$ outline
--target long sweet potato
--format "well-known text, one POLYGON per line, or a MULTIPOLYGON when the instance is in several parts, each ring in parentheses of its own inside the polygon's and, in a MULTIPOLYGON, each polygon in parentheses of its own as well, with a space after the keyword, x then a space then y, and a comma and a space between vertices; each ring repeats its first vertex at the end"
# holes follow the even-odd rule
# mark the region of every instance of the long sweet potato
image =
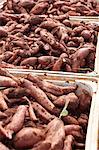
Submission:
POLYGON ((53 94, 58 96, 59 95, 65 94, 75 91, 77 87, 78 86, 74 85, 64 87, 56 85, 47 81, 42 80, 42 79, 36 76, 32 76, 30 73, 27 77, 27 79, 28 79, 34 83, 36 83, 39 87, 45 91, 53 94))
POLYGON ((0 76, 0 87, 17 87, 18 86, 17 82, 16 82, 12 79, 8 77, 2 76, 0 76))
POLYGON ((32 84, 33 83, 25 79, 21 79, 21 84, 22 82, 23 87, 27 88, 29 91, 30 95, 34 97, 36 101, 38 101, 43 107, 52 112, 54 112, 55 108, 54 104, 50 101, 44 92, 38 87, 32 84))
MULTIPOLYGON (((23 126, 26 112, 27 109, 26 106, 20 105, 17 110, 17 111, 12 118, 11 122, 5 127, 6 129, 6 131, 7 129, 10 135, 11 133, 11 135, 15 132, 18 132, 23 126)), ((12 138, 13 137, 11 137, 11 138, 12 138)))

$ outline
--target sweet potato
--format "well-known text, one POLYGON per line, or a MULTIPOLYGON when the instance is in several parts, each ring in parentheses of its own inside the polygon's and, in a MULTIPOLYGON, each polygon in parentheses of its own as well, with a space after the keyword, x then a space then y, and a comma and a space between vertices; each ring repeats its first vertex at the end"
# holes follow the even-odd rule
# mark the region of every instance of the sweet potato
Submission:
POLYGON ((3 94, 0 92, 0 110, 4 110, 8 109, 7 103, 5 102, 3 94))
POLYGON ((0 127, 0 140, 3 140, 5 138, 9 138, 9 140, 11 136, 10 135, 7 131, 8 130, 4 129, 4 128, 1 124, 0 127))
POLYGON ((38 120, 34 112, 34 110, 30 101, 27 97, 23 97, 23 101, 24 100, 28 101, 29 107, 28 112, 29 110, 30 119, 33 121, 38 121, 38 120))
POLYGON ((60 95, 69 93, 75 91, 77 87, 76 85, 72 85, 68 86, 65 87, 56 85, 47 81, 45 81, 40 78, 36 76, 32 76, 30 73, 27 77, 28 80, 32 81, 32 82, 37 84, 40 88, 47 92, 51 93, 57 96, 60 95))
POLYGON ((0 150, 11 150, 9 148, 4 145, 4 144, 0 142, 0 150))
POLYGON ((77 125, 66 125, 65 128, 65 134, 67 135, 71 135, 71 132, 74 131, 79 131, 77 132, 81 131, 82 127, 81 129, 81 126, 77 125))
POLYGON ((46 109, 45 109, 39 104, 35 102, 34 103, 33 101, 32 106, 35 111, 37 115, 42 121, 46 123, 47 122, 51 121, 54 117, 55 116, 51 115, 49 112, 48 113, 46 109))
POLYGON ((85 59, 88 55, 88 54, 93 51, 95 50, 91 47, 82 47, 84 48, 80 48, 76 53, 71 55, 72 68, 73 72, 76 72, 80 69, 81 65, 81 60, 85 59))
POLYGON ((48 3, 46 2, 40 2, 42 3, 38 3, 32 8, 30 13, 37 15, 37 14, 41 14, 44 10, 45 9, 48 7, 48 3))
POLYGON ((80 102, 80 104, 79 108, 81 112, 85 112, 89 110, 91 102, 91 96, 89 92, 88 92, 84 89, 82 89, 79 87, 76 92, 76 94, 79 98, 80 102))
POLYGON ((7 30, 2 27, 0 27, 0 38, 5 37, 9 36, 8 35, 7 31, 5 31, 7 30))
POLYGON ((76 110, 77 109, 79 104, 79 100, 77 96, 73 93, 70 93, 66 95, 63 95, 57 98, 58 99, 53 102, 53 103, 58 106, 64 106, 66 101, 68 101, 69 99, 68 109, 72 110, 76 110))
POLYGON ((64 142, 64 146, 63 150, 72 150, 72 148, 74 141, 74 137, 72 135, 68 135, 67 137, 66 135, 66 138, 64 142))
MULTIPOLYGON (((17 111, 12 118, 11 122, 5 127, 6 129, 9 133, 10 134, 12 135, 15 131, 15 133, 18 132, 23 126, 26 112, 27 109, 26 106, 20 105, 17 110, 17 111)), ((11 136, 11 138, 12 138, 12 137, 11 136)))
POLYGON ((57 57, 49 56, 42 56, 38 57, 38 63, 42 65, 43 68, 43 66, 46 67, 50 64, 52 64, 53 65, 56 61, 58 58, 57 57))
POLYGON ((14 142, 14 144, 15 148, 19 149, 32 148, 34 144, 35 144, 41 140, 43 139, 44 133, 43 134, 42 130, 38 129, 39 128, 26 127, 22 129, 16 134, 16 135, 13 142, 14 142))
POLYGON ((62 150, 63 148, 63 144, 65 137, 65 129, 63 123, 60 119, 56 118, 50 122, 47 127, 46 133, 46 137, 45 141, 47 141, 51 143, 51 149, 54 150, 62 150))
POLYGON ((51 146, 51 143, 44 141, 42 142, 41 142, 35 145, 34 146, 31 150, 49 150, 51 146))
POLYGON ((89 40, 91 37, 91 32, 88 30, 84 30, 81 32, 81 36, 86 40, 89 40))
POLYGON ((43 40, 52 46, 56 44, 56 41, 53 35, 45 29, 42 29, 40 32, 40 33, 42 40, 43 40))
POLYGON ((54 104, 50 101, 44 92, 38 87, 32 84, 33 83, 25 79, 21 79, 21 84, 22 82, 23 87, 27 88, 29 90, 29 94, 35 98, 35 100, 39 102, 43 107, 52 112, 54 112, 55 108, 54 104))
POLYGON ((53 66, 52 70, 55 71, 60 71, 62 66, 64 63, 68 63, 69 62, 68 55, 66 53, 62 53, 59 58, 55 63, 53 66))
POLYGON ((35 66, 35 65, 37 62, 37 58, 35 57, 29 57, 31 58, 27 58, 22 61, 21 61, 20 65, 25 66, 35 66))
POLYGON ((10 77, 0 76, 0 86, 3 87, 17 87, 18 86, 17 82, 16 82, 12 79, 10 77))
POLYGON ((57 98, 58 97, 48 92, 46 92, 46 94, 48 97, 52 102, 56 100, 57 98))
POLYGON ((40 27, 47 29, 52 29, 58 26, 58 25, 62 25, 61 24, 59 21, 49 18, 48 18, 43 22, 41 23, 40 27))
POLYGON ((24 96, 28 95, 28 90, 25 88, 17 87, 19 88, 8 88, 3 91, 3 95, 4 94, 9 98, 20 98, 24 96))
POLYGON ((79 124, 83 127, 81 128, 87 129, 88 120, 88 116, 85 114, 81 114, 79 118, 78 119, 79 124))
POLYGON ((72 124, 79 125, 79 121, 77 121, 77 119, 69 115, 67 116, 62 117, 62 121, 63 120, 65 124, 72 124))

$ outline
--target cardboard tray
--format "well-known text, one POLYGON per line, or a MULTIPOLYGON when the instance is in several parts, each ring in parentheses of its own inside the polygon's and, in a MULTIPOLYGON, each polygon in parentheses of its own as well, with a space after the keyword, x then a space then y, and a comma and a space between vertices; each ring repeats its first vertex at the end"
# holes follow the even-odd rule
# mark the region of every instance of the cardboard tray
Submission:
POLYGON ((92 96, 92 101, 91 105, 89 118, 87 132, 86 139, 85 150, 97 150, 98 148, 98 131, 99 125, 98 127, 99 123, 98 125, 99 113, 99 83, 97 78, 91 77, 80 76, 76 75, 77 76, 70 74, 72 75, 64 74, 66 75, 60 74, 55 74, 40 72, 42 73, 38 72, 33 72, 29 71, 25 72, 10 70, 10 74, 11 73, 16 76, 19 77, 25 77, 29 74, 31 73, 33 75, 37 75, 41 77, 42 77, 42 79, 50 81, 60 85, 64 85, 64 86, 69 83, 73 83, 75 82, 83 88, 90 92, 90 93, 92 96))
POLYGON ((91 22, 95 22, 99 23, 99 16, 69 16, 69 20, 74 21, 80 21, 91 22))

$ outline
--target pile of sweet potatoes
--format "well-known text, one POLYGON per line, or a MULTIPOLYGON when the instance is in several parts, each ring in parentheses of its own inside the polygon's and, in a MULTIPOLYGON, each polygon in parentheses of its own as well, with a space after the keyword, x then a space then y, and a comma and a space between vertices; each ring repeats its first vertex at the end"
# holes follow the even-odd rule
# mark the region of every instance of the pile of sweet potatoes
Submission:
POLYGON ((95 55, 96 51, 97 37, 97 31, 99 31, 99 26, 93 23, 75 22, 71 22, 66 14, 55 14, 54 16, 53 5, 57 11, 61 7, 65 7, 64 3, 70 3, 65 1, 37 1, 26 1, 22 0, 20 1, 16 1, 8 0, 5 4, 1 10, 0 15, 0 66, 5 68, 25 68, 41 70, 61 71, 74 72, 88 72, 94 70, 95 55), (50 6, 50 9, 45 9, 50 6), (31 8, 31 13, 28 12, 31 8))
POLYGON ((5 10, 12 11, 14 13, 27 13, 36 15, 43 14, 51 15, 55 15, 59 16, 60 15, 64 15, 64 14, 68 16, 98 16, 99 14, 99 2, 96 0, 7 0, 7 4, 5 4, 4 9, 5 10))
POLYGON ((81 87, 81 86, 75 83, 66 83, 66 85, 60 85, 44 80, 37 76, 34 76, 30 74, 25 78, 17 78, 5 70, 0 68, 0 150, 11 150, 9 149, 18 150, 30 149, 33 150, 64 150, 81 149, 85 147, 85 142, 88 122, 89 112, 92 98, 89 92, 81 87))

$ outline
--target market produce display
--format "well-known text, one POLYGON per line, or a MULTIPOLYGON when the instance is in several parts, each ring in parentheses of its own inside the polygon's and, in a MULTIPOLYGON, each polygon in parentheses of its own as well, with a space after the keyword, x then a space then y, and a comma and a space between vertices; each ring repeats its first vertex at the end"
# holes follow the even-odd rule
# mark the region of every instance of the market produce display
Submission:
POLYGON ((43 80, 38 76, 34 76, 30 74, 25 78, 18 78, 14 76, 4 69, 0 68, 0 150, 22 150, 26 149, 35 150, 70 150, 79 148, 80 149, 84 148, 87 128, 88 122, 89 112, 92 99, 90 93, 79 85, 75 83, 66 83, 66 85, 59 85, 54 83, 50 81, 43 80))
MULTIPOLYGON (((76 9, 75 5, 79 6, 80 10, 94 7, 98 7, 95 1, 88 1, 88 6, 84 6, 84 2, 86 5, 86 1, 49 1, 45 0, 31 1, 19 0, 21 1, 8 0, 4 5, 0 13, 0 66, 5 68, 26 68, 40 70, 60 71, 73 72, 86 72, 93 71, 94 69, 95 58, 97 39, 97 31, 99 31, 99 28, 97 24, 80 22, 71 22, 68 18, 67 13, 63 11, 73 7, 76 9), (71 4, 68 7, 67 4, 71 4)), ((85 11, 80 11, 83 12, 85 11)))

